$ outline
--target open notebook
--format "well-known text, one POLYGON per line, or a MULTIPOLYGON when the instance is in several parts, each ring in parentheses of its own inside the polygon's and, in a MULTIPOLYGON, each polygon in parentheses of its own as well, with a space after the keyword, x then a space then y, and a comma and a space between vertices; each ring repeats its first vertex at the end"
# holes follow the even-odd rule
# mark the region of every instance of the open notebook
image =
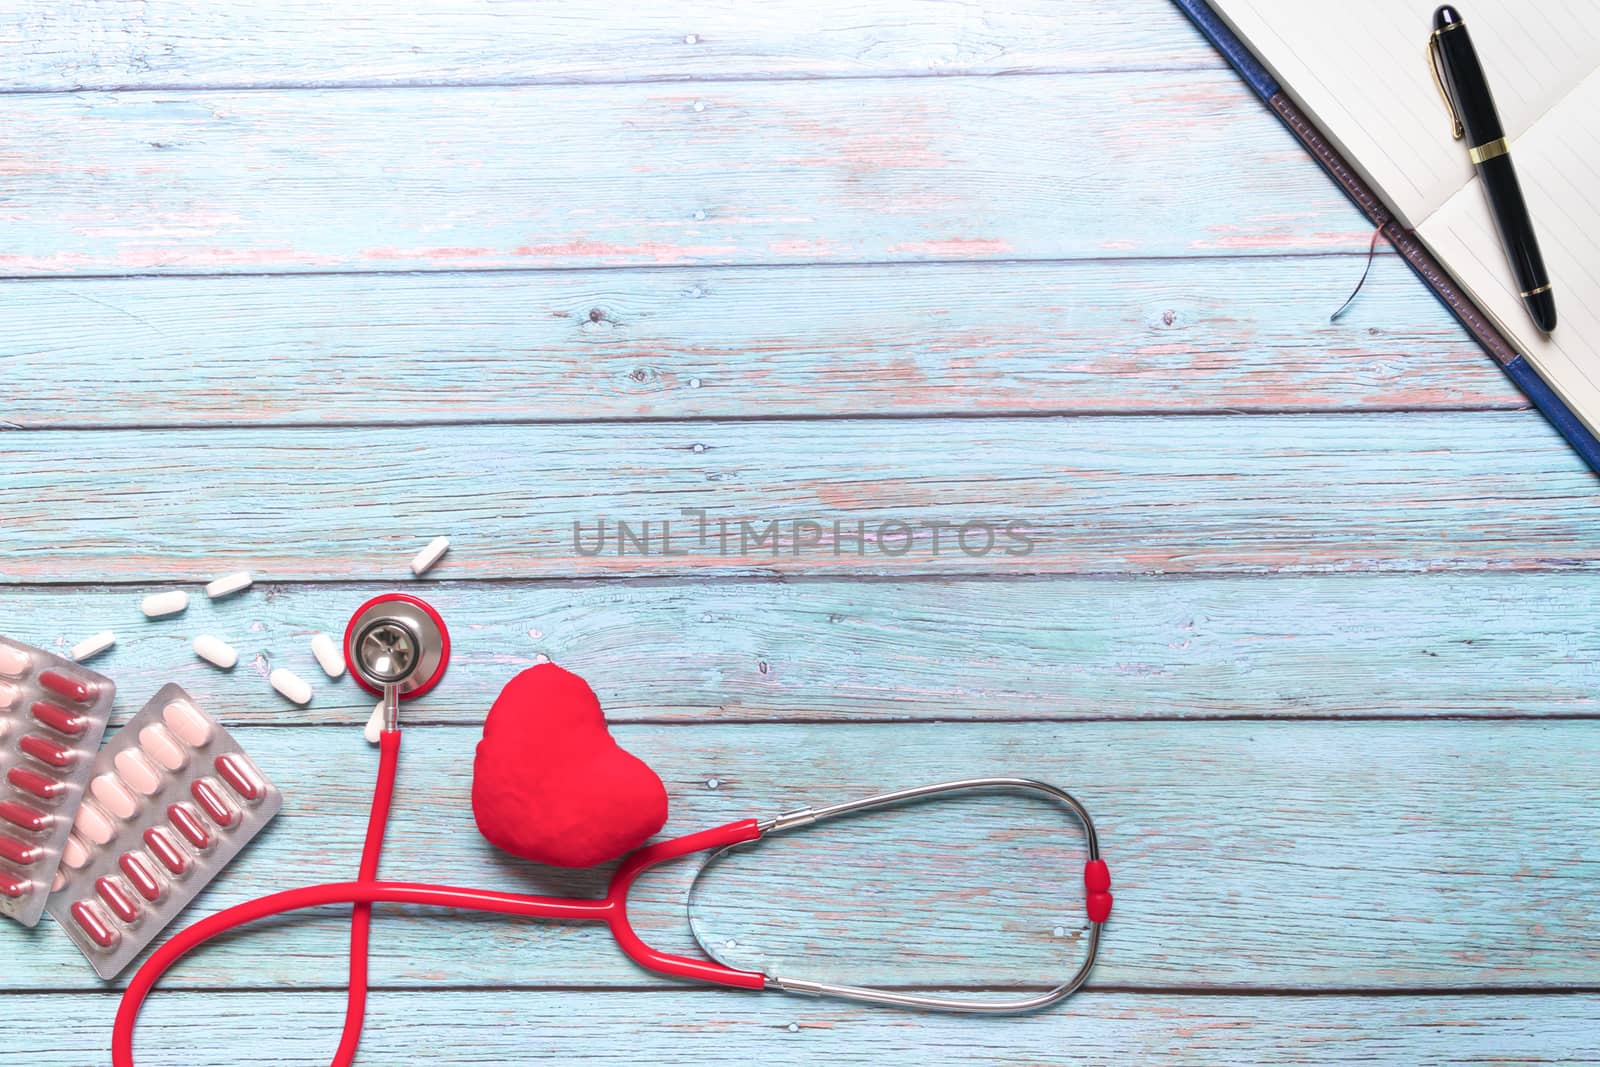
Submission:
POLYGON ((1209 0, 1209 5, 1410 230, 1591 431, 1600 435, 1600 0, 1463 0, 1462 13, 1489 79, 1552 283, 1559 325, 1547 338, 1529 318, 1463 142, 1452 140, 1450 119, 1430 74, 1426 51, 1436 0, 1343 0, 1333 5, 1305 0, 1209 0))

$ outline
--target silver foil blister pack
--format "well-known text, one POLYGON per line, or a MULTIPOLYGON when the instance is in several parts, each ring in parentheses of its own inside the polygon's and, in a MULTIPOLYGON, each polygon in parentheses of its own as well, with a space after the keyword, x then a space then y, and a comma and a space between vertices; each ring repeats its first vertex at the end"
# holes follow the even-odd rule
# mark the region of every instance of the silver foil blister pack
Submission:
POLYGON ((50 896, 48 909, 104 979, 114 977, 155 938, 282 808, 282 795, 225 729, 202 710, 182 687, 169 683, 108 742, 95 761, 85 796, 65 847, 57 889, 50 896))
POLYGON ((78 806, 93 772, 93 765, 112 707, 116 685, 109 679, 60 656, 0 636, 0 914, 31 927, 41 920, 78 806))

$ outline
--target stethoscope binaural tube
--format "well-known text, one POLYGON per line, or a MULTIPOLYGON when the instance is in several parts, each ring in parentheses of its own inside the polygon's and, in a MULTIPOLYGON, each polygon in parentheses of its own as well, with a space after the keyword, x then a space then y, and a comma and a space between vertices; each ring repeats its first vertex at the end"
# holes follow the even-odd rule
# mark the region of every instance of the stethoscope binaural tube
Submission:
MULTIPOLYGON (((822 807, 798 809, 758 823, 760 835, 747 844, 754 846, 774 835, 806 828, 826 820, 935 798, 954 793, 1009 791, 1038 793, 1066 808, 1081 826, 1085 839, 1087 859, 1084 870, 1085 904, 1089 925, 1087 944, 1082 962, 1072 977, 1038 994, 1003 1000, 975 1000, 832 983, 766 974, 766 988, 793 994, 815 996, 933 1012, 980 1014, 1020 1014, 1046 1007, 1074 994, 1087 980, 1097 960, 1103 924, 1109 919, 1112 902, 1109 870, 1099 854, 1098 836, 1088 811, 1073 795, 1048 783, 1020 777, 982 777, 913 787, 822 807)), ((702 950, 713 959, 724 962, 712 946, 703 941, 692 920, 694 901, 704 876, 720 859, 747 846, 736 843, 713 854, 695 875, 688 896, 692 935, 702 950)))

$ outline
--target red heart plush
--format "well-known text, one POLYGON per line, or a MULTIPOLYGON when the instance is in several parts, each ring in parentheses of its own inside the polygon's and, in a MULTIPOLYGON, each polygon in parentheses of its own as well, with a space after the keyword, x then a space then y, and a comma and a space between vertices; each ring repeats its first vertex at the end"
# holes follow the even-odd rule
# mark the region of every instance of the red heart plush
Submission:
POLYGON ((636 848, 661 829, 667 817, 667 795, 663 783, 647 764, 621 748, 611 736, 597 696, 582 678, 551 663, 541 663, 519 674, 508 683, 490 710, 475 760, 472 801, 475 818, 484 837, 509 853, 542 863, 567 867, 586 867, 612 860, 636 848))

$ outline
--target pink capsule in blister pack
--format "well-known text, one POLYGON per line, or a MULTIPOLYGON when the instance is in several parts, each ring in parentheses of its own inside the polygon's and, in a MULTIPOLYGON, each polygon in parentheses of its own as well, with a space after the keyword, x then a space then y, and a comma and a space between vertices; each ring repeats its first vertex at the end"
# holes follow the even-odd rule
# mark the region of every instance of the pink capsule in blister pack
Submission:
POLYGON ((57 887, 49 898, 49 910, 103 978, 112 978, 161 932, 282 807, 282 795, 224 728, 202 710, 182 687, 169 683, 116 734, 95 759, 87 791, 65 847, 57 887))
POLYGON ((42 917, 77 808, 92 775, 94 758, 112 709, 115 686, 109 679, 61 657, 0 636, 0 914, 34 927, 42 917))

